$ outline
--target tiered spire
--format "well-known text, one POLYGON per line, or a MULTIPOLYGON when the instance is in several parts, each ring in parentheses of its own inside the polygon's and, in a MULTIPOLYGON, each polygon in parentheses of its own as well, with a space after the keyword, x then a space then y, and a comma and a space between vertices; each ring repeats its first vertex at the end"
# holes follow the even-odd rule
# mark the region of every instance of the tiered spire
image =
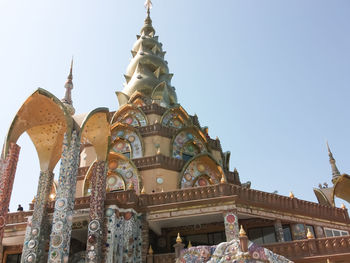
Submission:
POLYGON ((336 181, 341 175, 336 165, 336 161, 335 160, 328 144, 328 140, 326 143, 327 144, 327 148, 329 157, 330 165, 331 163, 332 173, 332 182, 335 183, 336 181))
POLYGON ((162 44, 158 40, 158 36, 155 36, 155 30, 153 27, 150 15, 150 10, 152 7, 152 3, 150 0, 146 0, 145 5, 147 12, 147 16, 144 21, 144 24, 131 51, 133 57, 130 62, 125 75, 126 83, 123 92, 116 92, 117 94, 120 106, 126 104, 135 92, 139 92, 162 106, 167 107, 177 103, 177 98, 174 87, 171 86, 171 79, 173 75, 169 73, 168 64, 164 59, 165 52, 162 49, 162 44))
POLYGON ((75 111, 72 100, 71 95, 71 91, 73 88, 73 81, 72 83, 73 77, 72 71, 73 69, 73 59, 72 57, 70 68, 70 72, 67 78, 67 80, 64 86, 66 90, 64 98, 61 100, 68 110, 71 115, 74 115, 75 111))

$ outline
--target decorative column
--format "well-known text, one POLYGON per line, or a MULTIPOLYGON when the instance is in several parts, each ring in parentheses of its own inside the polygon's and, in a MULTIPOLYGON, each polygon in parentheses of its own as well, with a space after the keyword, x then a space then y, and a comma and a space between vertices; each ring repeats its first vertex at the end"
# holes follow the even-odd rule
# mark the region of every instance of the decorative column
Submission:
POLYGON ((5 227, 6 223, 6 219, 11 196, 16 169, 20 150, 20 148, 16 143, 11 143, 6 158, 2 157, 0 159, 0 262, 2 262, 2 254, 3 256, 2 247, 2 241, 5 227))
POLYGON ((70 240, 71 238, 72 224, 77 177, 79 163, 80 145, 80 139, 76 131, 73 131, 70 143, 68 141, 67 134, 64 135, 63 148, 60 169, 59 182, 56 197, 55 208, 53 216, 53 221, 50 239, 50 245, 48 257, 48 263, 61 262, 68 262, 69 258, 70 240))
POLYGON ((102 246, 104 238, 103 228, 104 220, 104 201, 106 194, 106 176, 105 174, 106 170, 105 161, 97 161, 94 165, 93 173, 91 179, 91 183, 90 210, 90 222, 88 226, 87 254, 86 259, 86 263, 98 263, 102 262, 102 246))
POLYGON ((226 238, 227 242, 228 242, 234 239, 238 240, 239 236, 239 229, 238 220, 237 211, 232 210, 230 211, 226 211, 223 213, 224 217, 225 230, 226 238))
POLYGON ((280 220, 276 220, 274 223, 274 225, 276 236, 278 242, 285 242, 284 237, 283 229, 282 224, 280 220))
MULTIPOLYGON (((151 247, 149 247, 149 226, 148 222, 146 218, 146 215, 142 215, 141 221, 142 223, 141 235, 142 237, 142 262, 144 262, 146 261, 147 253, 149 254, 151 254, 147 252, 149 252, 151 247)), ((153 251, 152 249, 152 253, 153 255, 153 251)))
POLYGON ((32 218, 27 220, 28 221, 21 259, 21 263, 41 263, 45 261, 45 247, 47 243, 49 226, 48 214, 47 210, 49 201, 49 196, 53 181, 54 175, 52 171, 46 170, 48 171, 41 171, 40 174, 37 193, 32 218))

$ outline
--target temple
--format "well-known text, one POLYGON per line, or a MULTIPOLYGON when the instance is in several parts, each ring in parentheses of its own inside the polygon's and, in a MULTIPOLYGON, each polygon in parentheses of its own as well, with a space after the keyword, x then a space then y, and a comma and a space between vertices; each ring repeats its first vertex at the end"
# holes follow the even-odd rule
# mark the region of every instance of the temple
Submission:
POLYGON ((331 186, 324 184, 314 190, 319 203, 300 200, 292 194, 285 196, 252 189, 250 182, 241 182, 238 171, 230 167, 230 152, 223 152, 219 138, 213 139, 209 136, 207 127, 200 126, 199 117, 188 114, 184 105, 180 105, 175 88, 171 85, 172 74, 165 59, 165 52, 153 26, 150 13, 151 1, 146 0, 147 15, 139 35, 131 50, 132 58, 126 70, 124 90, 115 92, 120 106, 115 112, 105 108, 97 108, 86 114, 77 114, 73 106, 73 59, 65 86, 66 92, 62 100, 40 87, 25 101, 14 118, 6 137, 0 161, 0 263, 55 262, 87 263, 142 262, 152 263, 171 262, 328 262, 332 263, 350 262, 350 221, 346 207, 335 208, 335 196, 350 202, 350 176, 339 172, 332 153, 327 144, 332 171, 331 186), (26 131, 37 150, 40 166, 37 193, 28 211, 8 212, 11 195, 20 148, 16 141, 26 131), (60 162, 59 181, 54 180, 53 170, 60 162))

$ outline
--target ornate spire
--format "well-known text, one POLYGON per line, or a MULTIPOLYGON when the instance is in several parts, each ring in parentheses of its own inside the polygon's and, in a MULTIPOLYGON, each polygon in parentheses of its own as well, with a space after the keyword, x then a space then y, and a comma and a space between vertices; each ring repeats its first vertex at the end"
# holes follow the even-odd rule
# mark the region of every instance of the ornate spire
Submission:
POLYGON ((73 114, 74 116, 75 111, 72 100, 71 95, 71 91, 73 88, 73 81, 72 83, 73 77, 72 71, 73 69, 73 59, 72 57, 70 68, 70 72, 67 78, 67 80, 64 86, 66 90, 64 98, 61 100, 66 107, 72 116, 73 114))
POLYGON ((338 178, 339 177, 341 176, 339 171, 336 165, 336 161, 335 160, 328 144, 328 140, 326 143, 329 157, 329 161, 331 165, 332 171, 332 180, 333 184, 335 183, 338 178))
POLYGON ((132 55, 132 58, 126 71, 125 77, 126 81, 122 92, 116 92, 117 94, 120 106, 130 102, 130 99, 135 92, 142 93, 145 98, 150 102, 158 103, 160 106, 167 107, 177 104, 177 97, 175 92, 175 88, 171 86, 171 81, 173 74, 169 73, 168 63, 164 59, 165 52, 162 49, 162 44, 158 40, 158 36, 155 36, 155 29, 153 28, 152 21, 150 17, 150 10, 152 7, 152 3, 150 0, 146 0, 145 7, 147 10, 147 16, 144 21, 144 24, 131 51, 132 55))

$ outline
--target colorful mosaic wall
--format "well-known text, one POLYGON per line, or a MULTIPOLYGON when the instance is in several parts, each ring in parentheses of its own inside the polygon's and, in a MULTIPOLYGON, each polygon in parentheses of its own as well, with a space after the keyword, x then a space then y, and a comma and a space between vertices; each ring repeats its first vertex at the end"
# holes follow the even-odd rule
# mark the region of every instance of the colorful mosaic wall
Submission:
POLYGON ((162 118, 161 124, 164 126, 171 127, 179 129, 183 128, 186 126, 191 124, 191 122, 189 119, 189 117, 184 114, 179 108, 174 108, 176 109, 171 109, 164 114, 162 118))
POLYGON ((129 108, 123 110, 119 113, 118 113, 116 118, 113 121, 114 123, 119 122, 117 123, 122 123, 133 126, 134 127, 140 127, 145 126, 147 125, 147 121, 145 116, 139 109, 131 107, 127 107, 129 108))
POLYGON ((239 237, 239 230, 238 219, 236 211, 228 211, 224 213, 224 220, 225 228, 226 240, 229 241, 240 238, 239 237))
POLYGON ((173 142, 173 145, 172 156, 176 158, 181 159, 187 160, 196 155, 200 153, 207 152, 207 150, 204 144, 193 132, 186 130, 184 130, 177 134, 173 142))
POLYGON ((180 183, 181 183, 180 188, 187 188, 197 186, 206 186, 219 183, 221 179, 222 175, 217 167, 216 163, 213 160, 206 156, 200 156, 189 164, 183 173, 183 176, 180 183))
MULTIPOLYGON (((131 161, 122 155, 118 154, 113 154, 113 152, 110 156, 108 164, 108 169, 106 177, 106 192, 125 190, 132 186, 135 189, 136 193, 140 193, 140 183, 138 171, 131 161)), ((90 195, 92 188, 92 172, 90 172, 87 177, 85 182, 84 191, 85 195, 90 195)))
POLYGON ((280 220, 276 220, 274 224, 274 226, 276 234, 276 238, 278 242, 285 242, 284 237, 283 229, 282 224, 280 220))
POLYGON ((109 208, 106 210, 107 224, 107 230, 108 228, 106 247, 106 263, 122 263, 126 262, 141 263, 142 261, 142 215, 137 214, 132 211, 125 211, 121 214, 119 210, 113 208, 109 208))
POLYGON ((49 196, 53 181, 54 175, 52 171, 41 171, 40 174, 36 199, 34 206, 33 216, 28 221, 24 242, 22 254, 21 263, 34 262, 44 262, 45 247, 49 238, 49 224, 47 212, 47 208, 49 200, 49 196))
POLYGON ((65 134, 63 142, 63 150, 61 160, 59 180, 56 196, 55 208, 53 216, 53 222, 50 241, 50 245, 48 257, 48 262, 53 263, 64 262, 68 262, 72 227, 72 223, 75 197, 75 192, 79 162, 80 144, 80 139, 78 136, 76 131, 74 131, 70 143, 67 140, 67 135, 65 134))
POLYGON ((124 154, 122 153, 130 152, 130 156, 126 156, 129 158, 141 158, 143 155, 142 143, 140 137, 136 131, 124 126, 117 126, 116 128, 112 130, 111 139, 113 142, 113 147, 112 145, 111 151, 124 154))
POLYGON ((293 262, 279 255, 275 254, 271 251, 262 247, 256 245, 251 242, 250 241, 247 254, 241 251, 239 239, 233 239, 232 241, 226 242, 221 243, 215 246, 200 246, 188 248, 183 250, 180 257, 177 261, 177 263, 205 263, 203 262, 212 263, 260 263, 264 262, 277 263, 291 263, 293 262))
MULTIPOLYGON (((12 142, 9 147, 8 153, 6 159, 0 157, 0 248, 1 250, 4 229, 6 222, 6 218, 10 201, 13 185, 16 170, 20 149, 18 145, 12 142)), ((0 262, 2 262, 2 252, 0 255, 0 262)))

